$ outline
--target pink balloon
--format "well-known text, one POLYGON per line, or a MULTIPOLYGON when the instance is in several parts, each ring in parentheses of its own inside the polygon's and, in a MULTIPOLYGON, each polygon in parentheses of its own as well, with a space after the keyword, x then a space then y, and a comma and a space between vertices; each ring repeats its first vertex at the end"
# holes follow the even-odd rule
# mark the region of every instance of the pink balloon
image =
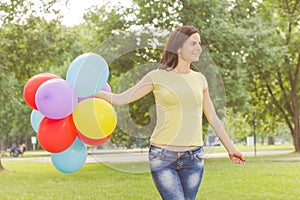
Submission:
POLYGON ((95 98, 95 96, 93 95, 86 97, 78 97, 78 103, 86 99, 93 98, 95 98))
POLYGON ((106 83, 101 90, 108 92, 112 92, 110 85, 107 83, 106 83))
POLYGON ((72 113, 75 108, 77 104, 77 96, 71 84, 65 80, 59 78, 55 78, 47 81, 42 84, 38 89, 36 93, 35 99, 38 110, 45 116, 51 119, 61 119, 66 117, 72 113))
MULTIPOLYGON (((107 83, 106 83, 101 90, 104 91, 108 92, 112 92, 110 85, 107 83)), ((82 97, 78 97, 78 103, 86 99, 91 98, 95 98, 95 95, 90 95, 92 96, 82 97)))

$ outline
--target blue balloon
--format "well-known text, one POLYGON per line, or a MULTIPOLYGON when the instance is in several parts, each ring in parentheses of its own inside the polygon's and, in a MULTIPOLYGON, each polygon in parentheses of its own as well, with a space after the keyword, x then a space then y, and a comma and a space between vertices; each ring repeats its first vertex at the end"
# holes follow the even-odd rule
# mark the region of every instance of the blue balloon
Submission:
POLYGON ((31 120, 31 125, 35 132, 37 133, 38 131, 39 126, 41 122, 44 117, 44 115, 42 113, 37 110, 35 110, 33 109, 31 113, 30 122, 31 120))
POLYGON ((55 153, 51 154, 51 158, 52 162, 56 169, 64 173, 72 173, 78 171, 85 163, 87 156, 87 148, 85 144, 77 137, 73 143, 69 148, 64 151, 59 153, 55 153))
POLYGON ((68 69, 66 76, 66 80, 72 84, 79 98, 80 97, 85 97, 90 96, 96 93, 101 90, 106 83, 108 79, 109 74, 109 70, 108 65, 104 58, 103 58, 97 54, 93 53, 86 53, 79 56, 73 60, 68 69))

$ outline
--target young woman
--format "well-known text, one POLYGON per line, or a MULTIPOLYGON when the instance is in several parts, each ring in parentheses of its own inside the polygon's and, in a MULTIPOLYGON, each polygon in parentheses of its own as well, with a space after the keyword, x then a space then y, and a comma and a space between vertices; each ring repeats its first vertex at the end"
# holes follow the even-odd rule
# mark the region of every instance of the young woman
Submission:
POLYGON ((101 98, 109 102, 115 106, 120 106, 137 100, 151 92, 154 93, 157 115, 157 121, 156 126, 150 139, 149 158, 149 164, 154 182, 162 198, 171 200, 176 199, 195 199, 201 182, 204 168, 203 151, 202 126, 202 113, 204 113, 208 121, 216 133, 228 152, 229 156, 233 163, 241 164, 245 162, 242 154, 235 149, 215 111, 214 107, 210 98, 209 91, 206 79, 201 73, 193 71, 191 67, 192 62, 198 61, 202 51, 199 31, 194 26, 181 26, 171 33, 168 40, 161 59, 159 69, 154 70, 145 75, 141 81, 121 94, 115 94, 102 91, 96 94, 96 97, 101 98))

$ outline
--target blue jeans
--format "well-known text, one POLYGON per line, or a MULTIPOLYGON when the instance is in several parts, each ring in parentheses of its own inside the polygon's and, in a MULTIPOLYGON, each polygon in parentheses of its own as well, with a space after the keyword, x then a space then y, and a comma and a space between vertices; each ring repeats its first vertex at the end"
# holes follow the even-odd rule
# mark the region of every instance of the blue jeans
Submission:
POLYGON ((204 168, 204 155, 202 147, 198 147, 190 151, 176 152, 164 149, 151 145, 149 151, 149 164, 153 180, 163 200, 191 200, 195 199, 201 182, 204 168))

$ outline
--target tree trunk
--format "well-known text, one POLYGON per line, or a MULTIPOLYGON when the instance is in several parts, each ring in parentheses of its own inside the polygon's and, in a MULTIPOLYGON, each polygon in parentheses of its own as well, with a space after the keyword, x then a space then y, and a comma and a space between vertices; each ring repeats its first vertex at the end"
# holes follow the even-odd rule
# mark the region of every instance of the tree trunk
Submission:
POLYGON ((5 171, 5 169, 2 164, 1 159, 0 157, 0 172, 3 171, 5 171))
POLYGON ((299 120, 298 118, 298 123, 295 124, 294 133, 291 135, 293 135, 293 139, 295 150, 295 151, 300 153, 300 129, 299 124, 299 120))

